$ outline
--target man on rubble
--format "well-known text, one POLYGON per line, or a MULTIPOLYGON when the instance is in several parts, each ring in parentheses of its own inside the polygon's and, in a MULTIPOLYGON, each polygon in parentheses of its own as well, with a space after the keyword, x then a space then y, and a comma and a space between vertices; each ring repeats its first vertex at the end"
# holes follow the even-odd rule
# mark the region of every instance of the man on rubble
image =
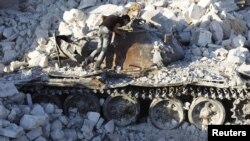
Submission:
POLYGON ((99 37, 98 41, 98 45, 96 49, 91 53, 89 57, 88 56, 84 62, 84 65, 86 65, 93 61, 96 55, 99 53, 94 68, 95 70, 99 70, 100 68, 100 66, 104 59, 107 49, 110 44, 113 44, 116 33, 124 39, 126 38, 126 36, 125 32, 122 31, 117 28, 127 25, 130 21, 130 17, 128 15, 124 15, 120 17, 119 16, 111 15, 109 16, 105 16, 104 15, 103 20, 99 27, 98 36, 99 37))

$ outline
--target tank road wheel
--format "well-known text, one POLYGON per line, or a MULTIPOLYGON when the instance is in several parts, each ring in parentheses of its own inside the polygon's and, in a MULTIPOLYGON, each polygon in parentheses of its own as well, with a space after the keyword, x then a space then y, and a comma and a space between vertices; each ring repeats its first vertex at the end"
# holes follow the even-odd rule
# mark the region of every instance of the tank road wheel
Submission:
POLYGON ((113 119, 116 125, 121 126, 125 126, 130 124, 136 121, 140 111, 140 107, 138 101, 135 99, 124 94, 118 94, 120 95, 111 96, 106 99, 103 105, 103 112, 105 117, 109 120, 113 119))
POLYGON ((40 94, 36 95, 32 95, 32 99, 33 103, 51 103, 56 105, 60 108, 62 108, 62 102, 59 97, 55 95, 43 94, 40 94))
POLYGON ((151 104, 150 106, 149 113, 149 118, 152 124, 158 128, 161 129, 172 129, 177 127, 181 124, 184 119, 184 113, 183 106, 182 102, 177 99, 154 99, 151 104))
POLYGON ((219 101, 202 97, 197 97, 192 103, 188 112, 188 115, 189 121, 197 127, 201 129, 207 129, 207 125, 219 125, 224 123, 225 117, 225 110, 223 106, 219 101))
POLYGON ((250 98, 246 98, 246 97, 244 98, 236 99, 233 104, 233 108, 231 110, 233 113, 232 118, 236 119, 236 124, 250 124, 250 98))
POLYGON ((88 111, 99 112, 100 112, 100 107, 98 98, 93 94, 89 93, 86 93, 82 94, 74 94, 70 95, 66 98, 64 102, 63 109, 65 113, 65 114, 69 114, 70 107, 71 108, 77 108, 78 112, 82 114, 86 114, 88 111))

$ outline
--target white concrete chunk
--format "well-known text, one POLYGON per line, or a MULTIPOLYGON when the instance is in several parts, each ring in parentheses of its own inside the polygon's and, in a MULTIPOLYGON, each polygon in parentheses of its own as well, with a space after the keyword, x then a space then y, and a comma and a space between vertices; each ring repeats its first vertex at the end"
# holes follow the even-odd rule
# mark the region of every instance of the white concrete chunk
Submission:
POLYGON ((217 21, 212 21, 209 26, 210 30, 212 33, 212 37, 214 40, 215 41, 220 43, 223 39, 223 30, 219 22, 217 21))
POLYGON ((100 129, 104 121, 104 119, 103 118, 99 118, 98 123, 97 121, 96 128, 99 129, 100 129))
POLYGON ((205 9, 204 9, 201 7, 195 4, 191 4, 189 8, 188 9, 187 14, 188 12, 187 16, 192 19, 197 20, 198 20, 204 15, 205 9))
POLYGON ((45 115, 45 112, 43 108, 40 104, 35 104, 32 109, 30 113, 32 115, 42 115, 40 116, 45 115))
POLYGON ((3 31, 3 35, 6 39, 7 38, 11 37, 14 33, 14 31, 12 27, 7 27, 9 28, 5 28, 3 31))
POLYGON ((221 44, 222 46, 226 47, 231 45, 231 40, 229 39, 227 40, 223 40, 221 44))
POLYGON ((27 136, 29 140, 33 140, 38 137, 42 135, 43 134, 42 129, 43 128, 40 127, 36 128, 28 132, 26 135, 27 136))
POLYGON ((212 38, 212 33, 208 31, 200 29, 201 30, 196 31, 192 36, 192 42, 197 45, 200 46, 205 46, 210 43, 212 42, 211 36, 212 38))
POLYGON ((64 138, 66 138, 67 140, 71 140, 69 139, 73 140, 77 140, 77 134, 76 129, 65 129, 63 130, 64 132, 64 138))
POLYGON ((81 131, 86 132, 92 132, 94 127, 96 123, 88 119, 84 119, 84 121, 83 125, 81 129, 81 131))
POLYGON ((62 123, 63 125, 67 125, 69 122, 67 117, 65 116, 60 116, 59 119, 62 123))
POLYGON ((71 24, 72 22, 81 21, 85 21, 86 17, 86 15, 80 10, 76 9, 72 9, 69 11, 65 11, 63 15, 63 19, 66 23, 71 24))
POLYGON ((240 35, 237 36, 232 39, 232 45, 235 47, 243 47, 246 40, 246 38, 244 36, 240 35))
POLYGON ((203 8, 205 8, 210 5, 212 0, 199 0, 198 5, 199 6, 203 8))
POLYGON ((0 105, 0 119, 6 119, 7 117, 10 112, 9 110, 4 107, 6 106, 0 105))
POLYGON ((98 121, 100 117, 100 113, 96 112, 88 112, 87 115, 88 119, 92 121, 96 124, 98 121))
POLYGON ((16 121, 17 113, 15 109, 12 109, 8 116, 8 120, 13 122, 15 119, 16 121))
POLYGON ((55 130, 51 132, 51 138, 54 140, 58 140, 63 139, 64 135, 64 132, 61 130, 55 130))
POLYGON ((59 120, 55 120, 51 125, 51 129, 52 131, 57 130, 62 130, 62 126, 63 128, 61 121, 59 120))
POLYGON ((0 119, 0 127, 6 127, 10 125, 10 121, 2 119, 0 119))
POLYGON ((62 21, 63 22, 60 22, 58 30, 59 31, 59 35, 72 35, 72 32, 69 26, 69 25, 62 21))
POLYGON ((192 49, 192 54, 196 56, 201 56, 202 54, 202 53, 199 47, 196 47, 192 49))
POLYGON ((38 52, 40 51, 35 50, 35 51, 29 53, 28 56, 30 59, 28 62, 29 66, 32 67, 40 66, 41 67, 47 67, 48 65, 48 58, 45 54, 38 52))
POLYGON ((10 63, 10 70, 13 71, 17 70, 18 69, 22 66, 26 64, 25 62, 15 61, 14 61, 10 63))
POLYGON ((5 128, 0 128, 0 135, 11 138, 17 138, 23 135, 24 133, 24 131, 22 127, 18 126, 15 124, 11 123, 10 125, 5 128))
POLYGON ((234 11, 239 9, 237 5, 235 4, 234 0, 228 0, 226 1, 219 1, 214 3, 214 4, 217 8, 219 11, 223 11, 228 12, 234 11))
POLYGON ((52 114, 54 112, 55 108, 55 106, 53 104, 49 103, 45 105, 44 108, 45 112, 48 114, 52 114))
POLYGON ((17 51, 13 49, 14 50, 9 50, 4 52, 4 56, 2 60, 4 63, 8 63, 15 60, 17 58, 18 54, 18 52, 17 51))
POLYGON ((20 122, 20 126, 24 128, 25 130, 29 130, 37 128, 40 126, 45 124, 48 120, 48 116, 39 116, 29 115, 25 115, 21 118, 20 122))
POLYGON ((8 97, 18 94, 18 91, 13 83, 4 83, 0 82, 0 98, 8 97))
POLYGON ((113 133, 115 128, 114 122, 115 121, 111 120, 110 121, 106 123, 104 127, 107 134, 108 133, 113 133))
POLYGON ((231 63, 237 64, 241 64, 245 62, 246 58, 246 56, 249 52, 247 48, 241 47, 237 47, 239 48, 232 49, 230 50, 227 57, 227 61, 231 63))

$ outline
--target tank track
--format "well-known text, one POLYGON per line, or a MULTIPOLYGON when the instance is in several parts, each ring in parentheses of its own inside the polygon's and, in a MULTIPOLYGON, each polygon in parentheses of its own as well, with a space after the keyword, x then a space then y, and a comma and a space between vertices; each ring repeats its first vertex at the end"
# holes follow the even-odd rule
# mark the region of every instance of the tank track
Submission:
POLYGON ((152 100, 157 99, 170 99, 174 98, 181 99, 182 103, 188 102, 192 103, 194 99, 198 97, 202 97, 210 99, 215 99, 219 101, 229 101, 229 104, 232 104, 231 109, 227 109, 231 106, 223 106, 226 108, 227 112, 230 111, 232 112, 232 115, 230 116, 231 120, 226 119, 226 122, 232 124, 249 124, 249 120, 245 120, 244 117, 248 116, 246 112, 242 112, 242 108, 245 106, 240 103, 249 100, 249 89, 235 88, 220 88, 211 86, 187 85, 172 86, 158 87, 153 87, 131 86, 127 86, 123 87, 106 89, 102 90, 97 90, 81 87, 65 87, 62 85, 61 87, 55 86, 37 85, 31 84, 34 86, 28 86, 28 85, 20 87, 20 91, 27 93, 31 93, 33 97, 50 94, 49 95, 66 97, 72 94, 85 93, 95 93, 97 97, 102 98, 100 97, 106 98, 113 95, 125 94, 130 97, 137 99, 154 101, 152 100))

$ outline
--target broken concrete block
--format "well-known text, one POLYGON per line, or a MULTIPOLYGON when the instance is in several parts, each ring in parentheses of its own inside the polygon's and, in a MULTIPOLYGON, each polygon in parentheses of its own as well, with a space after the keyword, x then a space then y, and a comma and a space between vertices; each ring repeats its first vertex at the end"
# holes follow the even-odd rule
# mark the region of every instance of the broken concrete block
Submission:
POLYGON ((194 4, 191 4, 187 11, 187 15, 185 15, 189 17, 187 18, 190 18, 194 20, 200 20, 200 18, 204 15, 205 11, 205 9, 193 3, 194 4))
POLYGON ((29 140, 33 140, 38 137, 42 135, 43 134, 42 129, 43 128, 40 127, 36 128, 28 132, 26 135, 27 136, 29 140))
POLYGON ((64 134, 64 138, 66 138, 68 140, 77 140, 77 134, 76 129, 65 129, 63 130, 64 134))
POLYGON ((219 22, 217 21, 212 21, 209 26, 210 30, 212 33, 212 37, 215 42, 217 42, 221 43, 223 39, 223 30, 219 22))
POLYGON ((72 32, 69 26, 69 25, 62 21, 63 22, 60 22, 58 30, 59 31, 59 35, 72 35, 72 32))
POLYGON ((45 124, 48 120, 48 116, 39 116, 29 115, 25 115, 21 118, 20 122, 20 126, 24 128, 25 130, 29 130, 37 128, 40 126, 45 124))
POLYGON ((22 127, 18 126, 15 124, 11 123, 8 127, 4 128, 0 128, 0 135, 11 138, 17 138, 23 135, 24 133, 24 131, 22 127))
POLYGON ((212 33, 208 31, 200 29, 201 30, 196 31, 192 36, 192 43, 193 43, 199 46, 205 46, 210 43, 212 42, 212 33))
POLYGON ((228 52, 227 61, 231 63, 238 64, 240 65, 241 64, 245 63, 246 59, 246 56, 249 52, 247 48, 242 47, 238 47, 234 49, 232 49, 228 52))
POLYGON ((49 103, 45 105, 44 108, 45 112, 48 114, 52 114, 54 112, 55 108, 55 106, 53 104, 49 103))
POLYGON ((211 4, 212 0, 199 0, 198 5, 199 6, 203 8, 205 8, 209 6, 211 4))
POLYGON ((16 60, 17 56, 18 56, 18 52, 17 51, 13 49, 14 50, 9 50, 4 52, 4 56, 2 60, 4 63, 8 63, 12 61, 16 60))
POLYGON ((6 119, 7 117, 10 112, 9 110, 4 107, 6 106, 0 105, 0 119, 6 119))
POLYGON ((202 54, 202 53, 199 47, 196 47, 192 48, 192 54, 195 56, 201 56, 202 54))
POLYGON ((35 30, 35 34, 37 38, 43 38, 48 39, 49 37, 49 35, 48 30, 46 30, 42 28, 39 26, 37 26, 35 30))
POLYGON ((219 1, 214 3, 214 4, 219 11, 223 11, 228 12, 234 11, 239 9, 237 5, 234 1, 235 0, 229 0, 225 1, 219 1))
POLYGON ((48 58, 45 54, 38 52, 40 51, 35 50, 35 51, 29 53, 28 56, 30 59, 28 62, 29 66, 30 67, 34 67, 38 66, 43 67, 47 67, 48 65, 48 58))
POLYGON ((8 38, 12 36, 13 34, 14 36, 14 31, 12 27, 7 27, 9 28, 5 28, 3 31, 3 36, 6 38, 8 38))
POLYGON ((64 135, 64 132, 61 130, 58 129, 53 131, 52 130, 51 134, 50 134, 52 139, 54 140, 58 140, 63 139, 64 135))
POLYGON ((99 118, 99 120, 96 125, 96 129, 100 129, 104 121, 104 119, 103 118, 99 118))
POLYGON ((94 6, 97 4, 97 0, 81 0, 79 5, 78 8, 78 9, 82 9, 94 6))
POLYGON ((59 120, 55 120, 51 125, 51 129, 52 131, 57 130, 62 130, 62 126, 63 128, 61 121, 59 120))
POLYGON ((92 132, 94 127, 96 123, 90 120, 86 119, 84 119, 84 121, 83 125, 81 129, 81 131, 86 132, 92 132))
POLYGON ((32 115, 41 115, 42 116, 46 114, 42 106, 38 104, 35 104, 32 109, 30 113, 32 115))
POLYGON ((231 45, 231 40, 229 39, 227 40, 223 40, 221 44, 222 46, 226 47, 231 45))
POLYGON ((114 122, 115 121, 111 120, 104 125, 104 126, 106 133, 113 133, 115 128, 114 122))
POLYGON ((183 32, 179 33, 179 34, 178 38, 179 36, 179 41, 183 43, 189 43, 191 39, 191 33, 189 32, 183 32))
POLYGON ((12 61, 10 64, 10 69, 12 72, 18 69, 22 66, 26 65, 26 63, 24 62, 16 61, 12 61))
POLYGON ((244 36, 240 35, 237 36, 232 39, 232 46, 236 48, 237 47, 243 47, 245 43, 246 39, 244 36))
POLYGON ((88 119, 92 121, 96 124, 98 121, 100 117, 100 113, 96 112, 88 112, 87 115, 88 119))
POLYGON ((76 9, 72 9, 69 11, 65 11, 63 15, 63 19, 66 23, 71 24, 74 22, 79 21, 85 21, 86 17, 86 15, 80 10, 76 9))
POLYGON ((19 93, 18 92, 18 91, 13 83, 2 83, 1 81, 0 86, 0 98, 8 97, 12 96, 19 93))

